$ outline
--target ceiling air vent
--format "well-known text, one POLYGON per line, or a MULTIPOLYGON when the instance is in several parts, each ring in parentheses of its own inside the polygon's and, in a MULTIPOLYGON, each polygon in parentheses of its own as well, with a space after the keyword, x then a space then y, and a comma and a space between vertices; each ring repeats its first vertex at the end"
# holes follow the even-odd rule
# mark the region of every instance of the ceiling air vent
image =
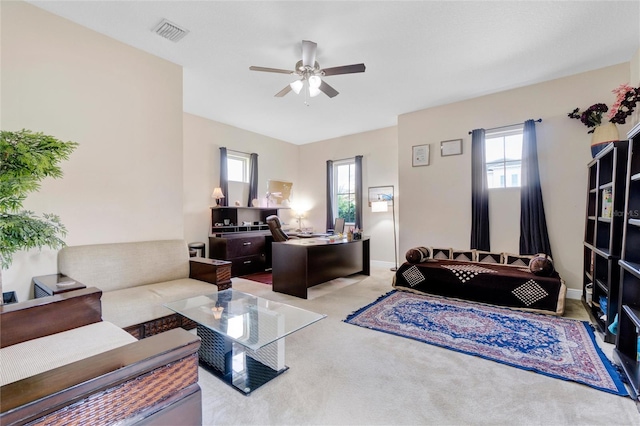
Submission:
POLYGON ((162 37, 172 41, 177 42, 189 33, 189 31, 180 27, 177 25, 165 19, 163 19, 152 31, 162 37))

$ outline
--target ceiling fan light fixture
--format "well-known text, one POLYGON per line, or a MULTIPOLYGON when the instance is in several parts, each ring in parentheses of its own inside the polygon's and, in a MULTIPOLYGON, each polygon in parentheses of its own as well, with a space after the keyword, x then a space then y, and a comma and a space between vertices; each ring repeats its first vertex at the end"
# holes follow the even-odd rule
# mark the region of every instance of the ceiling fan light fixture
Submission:
POLYGON ((297 80, 289 84, 291 88, 296 94, 299 94, 303 87, 303 81, 301 80, 297 80))
POLYGON ((321 92, 319 88, 317 87, 313 87, 310 83, 309 88, 309 93, 310 97, 314 97, 318 96, 321 92))
POLYGON ((320 77, 316 75, 313 75, 308 78, 310 88, 314 88, 317 89, 320 87, 321 83, 322 82, 320 77))

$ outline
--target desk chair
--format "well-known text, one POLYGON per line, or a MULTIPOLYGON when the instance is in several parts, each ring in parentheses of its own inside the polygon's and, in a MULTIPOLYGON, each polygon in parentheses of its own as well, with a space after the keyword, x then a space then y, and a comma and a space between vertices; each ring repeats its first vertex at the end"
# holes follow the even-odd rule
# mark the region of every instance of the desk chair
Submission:
POLYGON ((266 218, 266 220, 272 235, 275 242, 282 242, 296 237, 289 236, 282 230, 280 218, 276 215, 271 215, 266 218))

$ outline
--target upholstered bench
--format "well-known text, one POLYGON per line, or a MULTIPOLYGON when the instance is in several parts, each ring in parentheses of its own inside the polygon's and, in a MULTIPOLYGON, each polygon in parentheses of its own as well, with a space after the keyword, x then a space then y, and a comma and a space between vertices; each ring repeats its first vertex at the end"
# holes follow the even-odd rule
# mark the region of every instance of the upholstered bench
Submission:
POLYGON ((497 252, 487 252, 475 250, 457 250, 449 248, 416 247, 408 250, 406 254, 407 261, 400 266, 393 277, 393 287, 398 290, 437 295, 554 315, 562 315, 564 311, 566 292, 566 285, 558 273, 551 269, 534 273, 529 266, 532 259, 538 259, 537 255, 520 255, 497 252))

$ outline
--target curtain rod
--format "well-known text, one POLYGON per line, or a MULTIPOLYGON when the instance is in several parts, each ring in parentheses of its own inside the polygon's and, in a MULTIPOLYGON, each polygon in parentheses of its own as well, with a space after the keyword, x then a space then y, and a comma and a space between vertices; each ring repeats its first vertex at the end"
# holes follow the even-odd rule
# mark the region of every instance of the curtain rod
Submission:
MULTIPOLYGON (((502 126, 486 129, 484 130, 495 130, 499 129, 504 128, 515 126, 520 124, 524 124, 524 122, 522 123, 517 123, 509 125, 502 126)), ((538 118, 540 119, 534 120, 534 122, 542 122, 542 118, 538 118)), ((468 134, 472 134, 472 131, 469 131, 468 134)))
POLYGON ((237 150, 235 150, 227 148, 227 151, 239 153, 249 155, 253 154, 251 153, 245 152, 237 150))
POLYGON ((349 157, 340 159, 330 160, 334 162, 335 162, 347 160, 354 159, 358 156, 352 156, 354 157, 349 157))

